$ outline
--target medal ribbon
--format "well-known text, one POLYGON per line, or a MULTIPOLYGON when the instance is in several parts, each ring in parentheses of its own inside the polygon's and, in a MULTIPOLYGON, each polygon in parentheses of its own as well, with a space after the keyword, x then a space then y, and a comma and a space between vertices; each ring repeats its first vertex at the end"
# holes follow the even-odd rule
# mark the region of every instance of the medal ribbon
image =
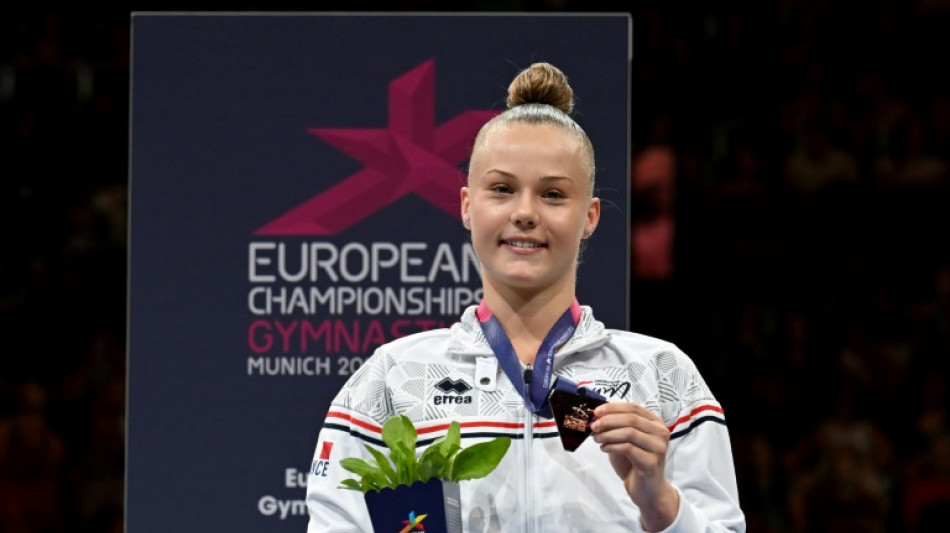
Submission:
POLYGON ((548 400, 550 389, 555 388, 574 393, 578 392, 578 386, 566 379, 553 376, 553 363, 555 351, 573 335, 582 312, 576 298, 569 309, 560 317, 544 339, 536 356, 529 383, 526 391, 526 379, 520 362, 510 341, 500 323, 483 301, 479 306, 476 313, 485 336, 504 372, 524 400, 526 407, 533 413, 546 418, 553 418, 548 400))

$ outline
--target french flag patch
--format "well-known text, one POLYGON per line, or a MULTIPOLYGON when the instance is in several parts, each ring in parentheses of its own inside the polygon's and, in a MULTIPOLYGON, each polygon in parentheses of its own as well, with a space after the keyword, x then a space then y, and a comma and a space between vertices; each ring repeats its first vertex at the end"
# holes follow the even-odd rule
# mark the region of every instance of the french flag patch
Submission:
POLYGON ((320 460, 329 460, 330 458, 333 446, 333 442, 326 441, 323 442, 319 457, 320 460))

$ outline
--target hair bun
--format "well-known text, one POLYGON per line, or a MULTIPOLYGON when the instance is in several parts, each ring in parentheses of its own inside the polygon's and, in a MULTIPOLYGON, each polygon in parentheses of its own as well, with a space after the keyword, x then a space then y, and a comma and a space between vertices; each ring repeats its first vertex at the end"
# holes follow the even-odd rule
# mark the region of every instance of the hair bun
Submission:
POLYGON ((548 63, 542 62, 533 64, 520 72, 510 84, 508 90, 507 105, 509 109, 524 104, 546 104, 556 108, 568 115, 572 113, 574 105, 573 92, 564 73, 556 67, 548 63))

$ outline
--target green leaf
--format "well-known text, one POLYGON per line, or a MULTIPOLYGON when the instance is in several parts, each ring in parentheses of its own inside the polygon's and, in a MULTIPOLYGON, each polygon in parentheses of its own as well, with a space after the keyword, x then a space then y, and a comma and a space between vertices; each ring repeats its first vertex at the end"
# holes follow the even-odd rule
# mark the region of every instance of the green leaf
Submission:
POLYGON ((388 458, 383 453, 368 445, 364 447, 373 455, 381 473, 389 480, 391 488, 399 485, 399 480, 388 458))
POLYGON ((450 426, 444 441, 441 446, 445 450, 443 454, 447 458, 455 455, 459 450, 461 446, 460 433, 460 425, 457 421, 453 421, 450 426))
POLYGON ((410 419, 404 415, 391 417, 384 423, 382 434, 383 440, 390 449, 390 457, 396 466, 396 473, 401 483, 411 485, 416 479, 417 462, 415 452, 415 448, 417 440, 417 432, 410 419))
POLYGON ((382 487, 372 482, 367 478, 363 478, 360 483, 361 489, 364 493, 371 491, 380 491, 382 487))
POLYGON ((372 465, 360 458, 345 458, 340 461, 340 466, 349 471, 361 476, 374 473, 380 473, 378 468, 372 465))
POLYGON ((381 487, 387 486, 386 478, 378 466, 371 464, 360 458, 345 458, 339 463, 343 468, 360 476, 361 476, 361 483, 368 483, 374 486, 381 487))
POLYGON ((345 479, 341 481, 341 486, 338 488, 342 488, 359 491, 363 492, 363 488, 359 482, 353 479, 345 479))
POLYGON ((458 481, 481 478, 486 476, 496 468, 510 447, 510 438, 500 437, 491 441, 475 444, 459 452, 454 461, 449 478, 452 481, 458 481))
POLYGON ((438 454, 434 454, 420 461, 417 472, 419 481, 427 481, 434 478, 440 478, 445 468, 447 461, 438 454))
POLYGON ((461 450, 460 424, 455 420, 451 423, 445 436, 433 442, 417 460, 416 453, 417 431, 409 418, 404 415, 390 417, 383 425, 382 438, 389 450, 389 458, 383 452, 370 446, 365 446, 374 459, 369 461, 359 458, 344 458, 340 463, 343 468, 359 476, 359 480, 348 479, 341 482, 340 488, 364 491, 378 491, 386 487, 394 488, 402 484, 411 485, 417 481, 427 481, 433 478, 454 481, 480 478, 487 475, 497 467, 510 446, 510 438, 500 438, 461 450))
POLYGON ((419 473, 419 478, 424 481, 434 477, 446 479, 452 463, 460 448, 460 424, 454 420, 450 425, 447 434, 433 442, 423 453, 420 460, 419 473))
POLYGON ((393 455, 394 462, 397 466, 397 477, 400 484, 412 485, 413 481, 409 464, 401 456, 397 459, 397 455, 393 455))
POLYGON ((384 424, 382 432, 382 439, 390 449, 414 449, 417 441, 417 432, 410 419, 404 415, 400 415, 389 418, 384 424))
POLYGON ((440 478, 449 463, 448 459, 441 453, 440 441, 436 441, 428 448, 423 453, 419 461, 418 474, 419 481, 427 481, 433 478, 440 478))

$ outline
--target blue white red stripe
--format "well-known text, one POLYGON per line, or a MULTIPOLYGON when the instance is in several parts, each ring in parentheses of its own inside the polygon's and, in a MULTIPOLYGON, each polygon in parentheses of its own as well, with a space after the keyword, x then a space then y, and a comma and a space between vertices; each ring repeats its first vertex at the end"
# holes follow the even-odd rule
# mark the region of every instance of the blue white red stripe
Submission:
MULTIPOLYGON (((367 442, 382 446, 382 427, 376 422, 340 407, 334 405, 327 414, 324 427, 346 432, 367 442)), ((482 420, 468 420, 460 423, 461 438, 486 438, 507 437, 517 439, 523 438, 525 431, 525 423, 486 419, 482 420)), ((450 422, 438 421, 427 424, 420 424, 416 426, 418 437, 417 446, 424 446, 445 435, 449 428, 450 422)), ((556 422, 552 420, 539 420, 533 424, 533 438, 552 438, 558 436, 556 422)))
POLYGON ((726 425, 723 409, 719 405, 711 404, 705 404, 692 409, 689 413, 679 418, 671 425, 667 427, 671 434, 671 439, 679 438, 687 434, 700 425, 707 422, 712 422, 726 425))
MULTIPOLYGON (((384 446, 381 436, 382 428, 376 421, 335 405, 327 414, 325 427, 342 431, 379 446, 384 446)), ((461 438, 485 438, 506 437, 518 439, 523 438, 525 431, 525 423, 489 419, 460 422, 461 438)), ((703 423, 710 422, 726 425, 723 409, 719 405, 705 404, 695 408, 667 427, 672 439, 677 439, 687 434, 703 423)), ((425 446, 447 433, 450 423, 443 421, 417 425, 418 446, 425 446)), ((548 438, 557 437, 556 421, 543 419, 533 423, 533 438, 548 438)))

